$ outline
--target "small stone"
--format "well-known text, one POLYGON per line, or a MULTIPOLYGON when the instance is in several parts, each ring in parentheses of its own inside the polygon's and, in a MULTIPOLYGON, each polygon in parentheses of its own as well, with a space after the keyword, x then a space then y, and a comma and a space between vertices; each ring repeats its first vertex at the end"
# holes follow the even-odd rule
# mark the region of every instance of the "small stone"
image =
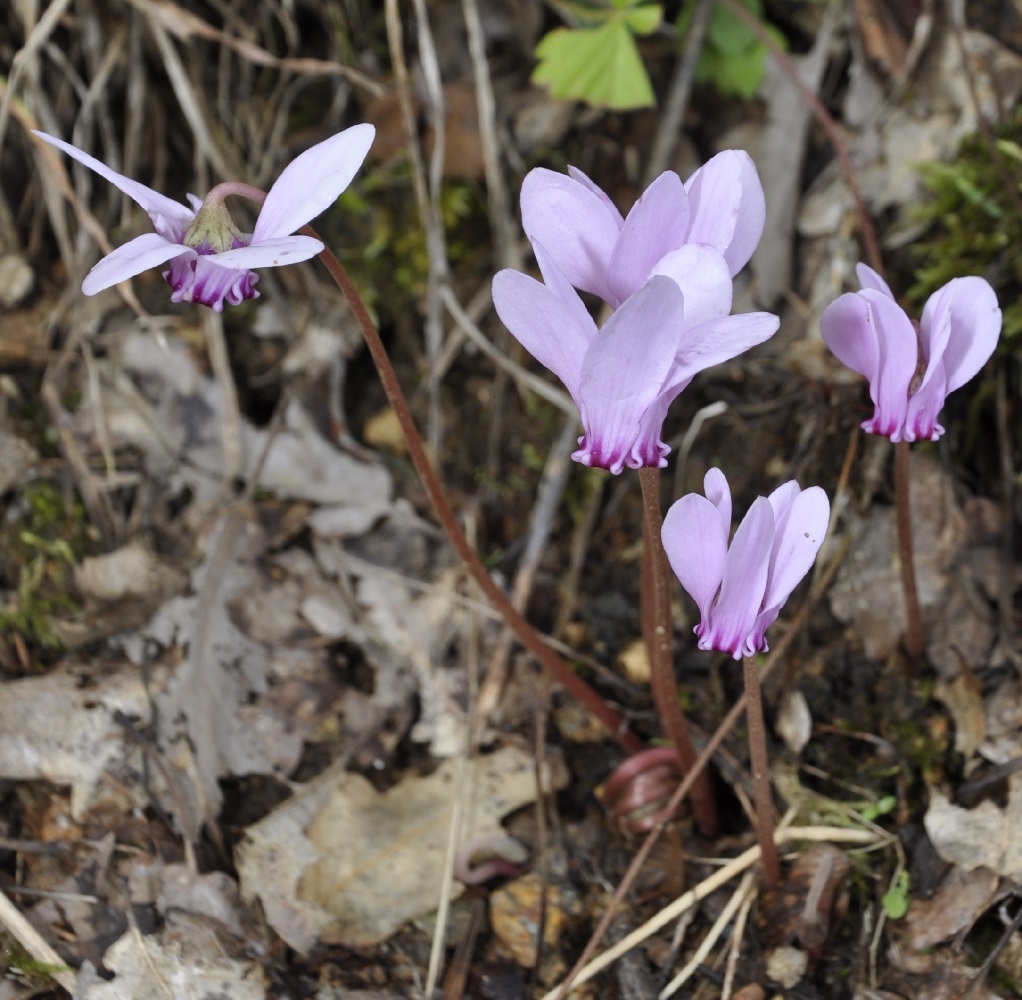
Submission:
POLYGON ((808 966, 808 956, 805 951, 789 945, 776 948, 769 956, 767 962, 767 974, 770 980, 789 990, 799 983, 806 973, 808 966))
POLYGON ((22 255, 14 253, 0 255, 0 306, 9 309, 18 305, 26 299, 34 287, 34 271, 22 255))

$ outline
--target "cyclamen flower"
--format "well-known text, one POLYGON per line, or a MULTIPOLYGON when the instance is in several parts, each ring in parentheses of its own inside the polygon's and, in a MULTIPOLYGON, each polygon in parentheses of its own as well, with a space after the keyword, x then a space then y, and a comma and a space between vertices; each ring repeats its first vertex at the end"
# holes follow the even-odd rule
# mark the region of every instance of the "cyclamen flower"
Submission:
POLYGON ((777 619, 780 609, 811 566, 824 539, 829 517, 829 500, 819 486, 801 490, 795 480, 784 484, 766 498, 758 497, 742 521, 728 547, 732 510, 730 490, 722 472, 714 467, 704 478, 705 496, 691 493, 679 499, 669 510, 663 523, 662 540, 675 575, 700 608, 701 620, 696 629, 700 649, 725 651, 737 659, 767 650, 766 629, 777 619))
POLYGON ((725 258, 711 247, 688 245, 667 256, 652 269, 656 272, 620 305, 600 330, 562 269, 540 241, 533 238, 533 248, 545 282, 506 268, 493 279, 493 304, 506 327, 533 356, 559 377, 579 408, 584 433, 574 460, 618 473, 625 467, 664 466, 670 449, 660 438, 669 403, 686 387, 697 372, 724 361, 769 338, 780 324, 777 317, 762 312, 729 317, 732 301, 732 281, 725 258))
POLYGON ((533 169, 524 180, 521 194, 522 226, 530 239, 541 243, 572 286, 595 294, 615 308, 640 288, 665 256, 691 243, 711 247, 723 255, 732 278, 748 262, 763 232, 766 200, 753 160, 742 150, 727 150, 715 156, 683 183, 677 174, 668 170, 652 182, 624 219, 609 197, 580 170, 569 166, 567 176, 544 168, 533 169))
POLYGON ((896 302, 890 288, 876 272, 860 262, 856 269, 862 290, 840 296, 821 316, 821 331, 826 344, 841 362, 868 379, 875 415, 861 425, 867 432, 886 436, 893 441, 936 440, 945 432, 937 419, 948 394, 973 378, 993 353, 1000 332, 1002 318, 995 294, 988 282, 978 277, 955 278, 932 294, 926 302, 920 323, 914 323, 896 302))
POLYGON ((170 262, 163 276, 172 289, 172 302, 198 302, 221 312, 225 302, 234 305, 259 295, 255 287, 259 277, 252 268, 298 263, 310 258, 325 248, 319 240, 294 233, 330 206, 351 181, 366 156, 375 134, 374 126, 360 123, 314 146, 298 156, 284 170, 267 193, 251 234, 241 233, 226 210, 223 199, 230 194, 250 196, 255 190, 243 184, 221 183, 203 200, 189 194, 190 208, 120 174, 74 146, 41 132, 33 133, 91 169, 139 204, 149 215, 156 231, 134 238, 98 262, 83 281, 82 291, 90 296, 155 266, 170 262))

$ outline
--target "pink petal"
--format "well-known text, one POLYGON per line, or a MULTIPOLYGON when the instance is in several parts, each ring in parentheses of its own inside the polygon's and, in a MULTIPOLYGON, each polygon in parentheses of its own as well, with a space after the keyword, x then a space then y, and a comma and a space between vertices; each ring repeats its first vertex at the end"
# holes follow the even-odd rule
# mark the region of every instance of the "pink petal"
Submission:
POLYGON ((918 359, 918 344, 915 328, 901 307, 882 293, 871 289, 866 289, 857 294, 868 302, 871 322, 875 325, 877 343, 879 351, 877 373, 870 383, 870 393, 876 408, 871 432, 888 436, 894 441, 900 440, 907 409, 909 386, 916 370, 918 359))
POLYGON ((708 470, 704 477, 704 491, 705 495, 718 511, 721 523, 722 538, 726 547, 730 534, 732 515, 732 500, 729 485, 722 471, 715 467, 708 470))
POLYGON ((772 507, 766 498, 758 497, 739 526, 728 550, 719 598, 713 609, 711 629, 701 635, 700 648, 712 648, 731 653, 735 660, 755 652, 748 645, 761 605, 768 577, 774 530, 774 517, 772 507))
POLYGON ((607 267, 620 231, 620 223, 605 201, 584 184, 567 176, 542 168, 535 168, 526 176, 521 189, 521 204, 523 227, 528 237, 541 243, 573 286, 611 301, 611 293, 607 283, 607 267))
POLYGON ((764 610, 777 612, 811 567, 823 542, 828 525, 830 509, 829 501, 824 491, 819 486, 800 491, 797 483, 793 481, 784 485, 770 495, 769 499, 775 515, 775 529, 769 578, 763 600, 764 610))
POLYGON ((194 255, 195 251, 184 245, 172 243, 157 233, 146 233, 117 248, 97 263, 85 278, 82 284, 83 293, 90 296, 180 255, 194 255))
POLYGON ((33 134, 64 152, 101 176, 133 200, 146 211, 161 235, 176 242, 182 239, 185 231, 195 214, 192 210, 132 179, 118 173, 100 161, 70 144, 45 133, 33 130, 33 134))
POLYGON ((708 499, 694 493, 683 496, 670 507, 664 519, 662 531, 662 541, 672 568, 685 590, 698 605, 702 619, 707 622, 722 579, 727 548, 727 539, 721 535, 719 511, 708 499))
POLYGON ((220 266, 237 269, 249 269, 298 263, 310 259, 324 249, 324 245, 317 239, 300 235, 267 239, 257 244, 241 247, 208 256, 212 262, 220 266))
POLYGON ((567 170, 569 177, 575 180, 593 192, 604 204, 616 221, 619 229, 624 225, 624 218, 608 195, 583 172, 574 166, 568 165, 567 170))
POLYGON ((688 244, 663 256, 653 268, 652 274, 662 274, 673 279, 680 287, 684 296, 686 325, 693 326, 726 316, 731 312, 733 293, 733 284, 726 260, 719 252, 710 247, 696 244, 688 244))
POLYGON ((922 440, 938 440, 945 430, 937 421, 948 394, 946 376, 942 362, 938 362, 934 367, 927 382, 909 398, 904 422, 903 435, 904 439, 909 441, 922 440))
POLYGON ((596 331, 596 326, 578 293, 556 263, 550 254, 540 241, 532 239, 532 247, 545 284, 549 290, 561 300, 572 315, 572 328, 591 332, 586 342, 590 342, 596 331))
POLYGON ((262 243, 268 239, 290 235, 331 206, 347 187, 362 164, 374 139, 375 127, 369 124, 359 124, 345 130, 303 152, 286 167, 270 189, 255 224, 252 243, 262 243))
POLYGON ((876 377, 879 365, 879 346, 868 302, 860 293, 844 293, 825 309, 820 319, 821 334, 826 345, 842 364, 873 382, 876 377))
POLYGON ((768 313, 749 313, 725 317, 705 322, 693 328, 686 328, 678 345, 675 363, 666 387, 672 387, 683 381, 690 380, 696 373, 733 358, 751 347, 764 342, 774 334, 779 326, 779 317, 768 313))
POLYGON ((874 270, 864 263, 859 263, 856 267, 856 272, 860 285, 863 289, 870 288, 881 293, 895 302, 895 298, 889 287, 882 277, 874 270))
MULTIPOLYGON (((947 392, 953 391, 974 377, 993 353, 1001 330, 1002 316, 995 294, 988 282, 978 277, 965 277, 952 280, 947 287, 953 292, 950 335, 943 359, 947 377, 947 392)), ((930 304, 929 300, 924 308, 922 326, 926 328, 930 304)))
POLYGON ((659 395, 664 379, 671 367, 683 322, 683 297, 676 284, 666 277, 655 276, 616 310, 590 346, 583 359, 579 392, 585 434, 579 460, 618 472, 626 465, 633 467, 651 463, 653 456, 634 454, 634 448, 640 436, 643 416, 659 395))
MULTIPOLYGON (((919 325, 919 340, 923 358, 926 364, 918 386, 913 384, 916 394, 925 389, 935 374, 939 374, 942 386, 946 386, 946 371, 944 365, 944 357, 951 334, 951 308, 954 297, 954 291, 949 282, 931 296, 924 309, 924 322, 919 325)), ((943 404, 943 396, 937 406, 938 412, 943 404)))
POLYGON ((500 319, 526 350, 560 379, 577 404, 580 405, 578 392, 583 359, 591 341, 596 337, 596 325, 586 312, 587 325, 582 324, 580 314, 542 283, 522 273, 505 268, 496 274, 492 283, 493 302, 500 319))
POLYGON ((688 242, 708 244, 721 252, 727 261, 732 275, 736 275, 751 257, 763 233, 766 212, 764 192, 754 163, 747 153, 741 150, 726 150, 716 155, 690 177, 685 186, 692 206, 692 216, 688 242))
POLYGON ((685 243, 689 228, 689 202, 683 185, 678 175, 668 170, 653 181, 633 206, 626 219, 608 263, 608 282, 617 302, 621 302, 644 283, 659 260, 670 251, 678 249, 685 243))

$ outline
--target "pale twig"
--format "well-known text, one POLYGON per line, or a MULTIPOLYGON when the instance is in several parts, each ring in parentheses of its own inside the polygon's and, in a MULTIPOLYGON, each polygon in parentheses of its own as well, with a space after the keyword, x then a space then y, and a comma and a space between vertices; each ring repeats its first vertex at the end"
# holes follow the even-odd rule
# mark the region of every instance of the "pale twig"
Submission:
MULTIPOLYGON (((756 864, 760 859, 760 848, 756 844, 670 904, 630 934, 581 969, 573 978, 572 987, 585 983, 628 951, 642 943, 663 927, 677 919, 687 910, 756 864)), ((777 844, 804 841, 855 844, 876 844, 882 840, 874 831, 834 827, 791 827, 776 830, 777 844)), ((543 996, 542 1000, 553 1000, 560 995, 561 987, 556 987, 543 996)))
MULTIPOLYGON (((475 750, 475 725, 478 701, 478 632, 475 615, 469 615, 466 657, 468 700, 468 723, 466 727, 464 745, 457 764, 455 790, 441 882, 441 890, 423 995, 427 998, 433 997, 440 972, 445 949, 446 929, 453 887, 454 871, 468 804, 472 797, 472 783, 475 771, 471 765, 475 750)), ((466 533, 471 544, 475 542, 474 523, 466 525, 466 533)))
POLYGON ((232 483, 242 472, 244 461, 241 430, 242 423, 237 389, 231 368, 224 333, 222 314, 207 309, 202 311, 203 322, 202 326, 212 371, 223 400, 222 443, 224 454, 223 484, 225 490, 229 491, 232 483))
POLYGON ((472 63, 476 97, 480 140, 486 181, 490 222, 496 249, 497 266, 522 269, 523 259, 516 236, 510 202, 500 163, 496 126, 496 105, 488 66, 484 36, 478 8, 477 0, 463 0, 462 5, 466 23, 469 53, 472 63))
POLYGON ((659 995, 659 1000, 666 1000, 673 995, 688 981, 708 955, 722 935, 736 913, 746 900, 752 898, 755 882, 755 872, 747 871, 743 877, 742 881, 716 919, 685 966, 664 988, 659 995))
POLYGON ((48 974, 66 990, 73 994, 75 990, 75 976, 64 961, 42 937, 32 924, 25 918, 4 893, 0 890, 0 921, 34 960, 50 968, 48 974))
MULTIPOLYGON (((444 335, 442 320, 442 292, 449 279, 448 257, 441 202, 445 147, 445 108, 442 82, 427 11, 424 0, 412 0, 418 36, 420 62, 425 83, 429 117, 433 128, 433 144, 428 173, 428 200, 419 206, 428 259, 428 271, 425 302, 424 333, 427 373, 428 409, 426 441, 435 459, 439 459, 442 447, 443 427, 439 392, 440 384, 434 365, 442 352, 444 335)), ((406 137, 409 144, 418 143, 417 135, 411 130, 406 137)))
POLYGON ((744 899, 736 917, 734 930, 732 934, 720 1000, 730 1000, 738 961, 744 937, 745 926, 755 898, 755 893, 750 891, 744 899))
MULTIPOLYGON (((573 414, 566 419, 560 434, 553 444, 544 467, 530 521, 526 545, 512 587, 511 602, 520 612, 525 610, 535 575, 549 539, 555 515, 560 505, 571 469, 570 455, 576 443, 576 419, 573 414)), ((486 725, 502 694, 507 680, 509 658, 514 634, 505 626, 496 642, 480 692, 478 722, 480 729, 486 725)))
POLYGON ((647 186, 658 176, 669 167, 678 135, 682 130, 695 72, 702 50, 711 11, 717 0, 695 0, 695 8, 689 26, 684 48, 678 59, 669 92, 649 156, 644 182, 647 186))

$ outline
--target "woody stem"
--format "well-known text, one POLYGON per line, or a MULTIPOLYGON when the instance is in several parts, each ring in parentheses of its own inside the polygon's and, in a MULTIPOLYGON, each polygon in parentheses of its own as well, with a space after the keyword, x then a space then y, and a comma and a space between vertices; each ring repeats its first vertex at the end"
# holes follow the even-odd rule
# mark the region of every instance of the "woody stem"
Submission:
MULTIPOLYGON (((638 469, 643 501, 643 526, 644 546, 642 600, 642 626, 650 665, 652 695, 662 729, 674 747, 683 773, 690 772, 698 756, 692 743, 686 717, 678 702, 673 660, 672 626, 670 608, 670 571, 665 550, 661 541, 662 519, 659 491, 659 468, 645 467, 638 469)), ((717 810, 708 776, 703 772, 693 786, 691 798, 693 813, 701 833, 711 838, 717 830, 717 810)))
POLYGON ((895 444, 894 467, 897 533, 899 559, 907 622, 905 641, 906 652, 913 658, 922 656, 925 648, 925 636, 918 595, 914 562, 910 494, 909 441, 902 440, 895 444))
MULTIPOLYGON (((400 425, 409 454, 439 522, 466 569, 523 645, 550 674, 604 724, 627 752, 635 753, 642 749, 642 743, 630 730, 622 717, 573 671, 569 664, 548 647, 539 634, 517 610, 493 580, 467 539, 426 452, 409 407, 379 334, 358 291, 333 253, 327 248, 320 253, 321 259, 352 309, 378 373, 384 391, 400 425)), ((299 231, 304 235, 320 239, 309 225, 299 231)))

